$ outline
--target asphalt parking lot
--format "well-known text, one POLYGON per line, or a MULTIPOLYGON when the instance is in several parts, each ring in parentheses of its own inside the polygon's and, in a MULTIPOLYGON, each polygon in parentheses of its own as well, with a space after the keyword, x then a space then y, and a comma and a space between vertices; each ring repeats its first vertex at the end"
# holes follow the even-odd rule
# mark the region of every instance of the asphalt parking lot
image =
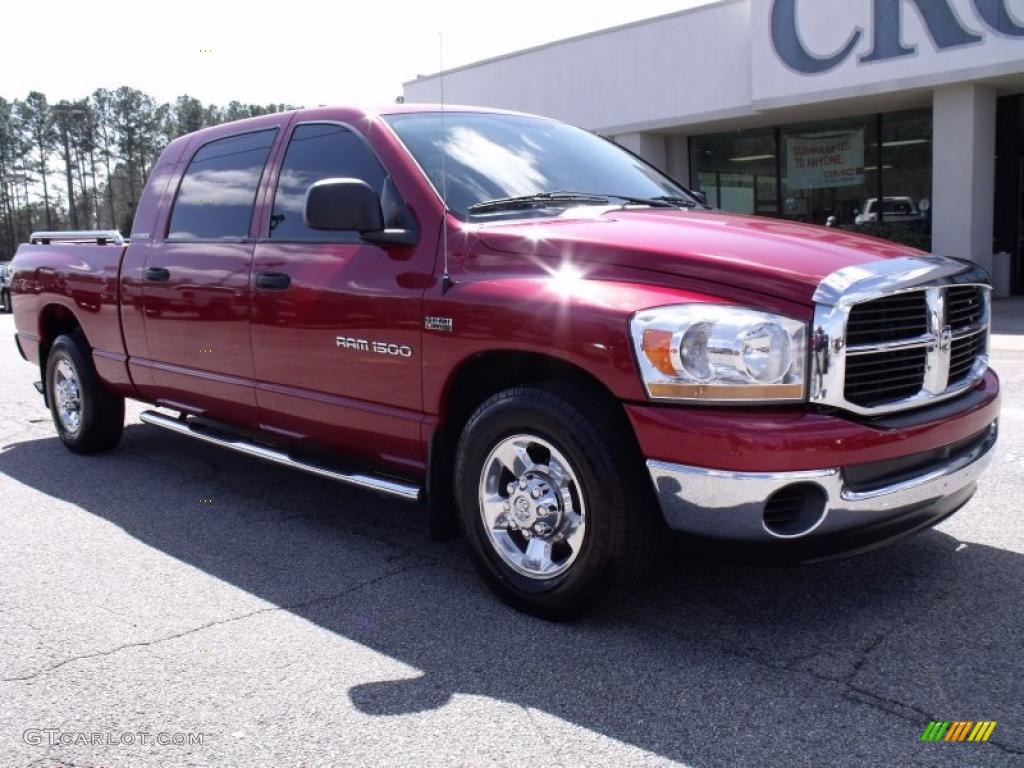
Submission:
POLYGON ((998 455, 973 500, 953 518, 912 540, 853 560, 777 570, 690 558, 678 550, 644 592, 619 599, 578 624, 553 624, 518 614, 494 599, 476 578, 459 542, 431 543, 422 509, 251 460, 137 423, 138 406, 131 405, 123 442, 114 452, 98 457, 75 457, 60 445, 33 383, 35 371, 16 355, 11 316, 2 315, 0 333, 0 766, 664 765, 723 766, 1024 765, 1024 348, 997 350, 994 362, 1005 387, 998 455), (998 720, 989 743, 921 743, 922 730, 932 720, 998 720))

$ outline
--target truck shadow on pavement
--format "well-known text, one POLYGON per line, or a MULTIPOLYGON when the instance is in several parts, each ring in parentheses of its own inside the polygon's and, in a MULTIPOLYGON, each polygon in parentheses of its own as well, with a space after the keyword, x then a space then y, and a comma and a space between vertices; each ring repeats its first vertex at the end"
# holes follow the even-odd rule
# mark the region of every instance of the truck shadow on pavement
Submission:
MULTIPOLYGON (((105 519, 151 547, 320 626, 419 670, 420 676, 351 685, 339 679, 335 706, 353 705, 365 714, 386 717, 442 707, 457 695, 488 697, 522 707, 541 736, 560 719, 588 730, 598 755, 603 737, 634 745, 657 756, 696 765, 860 765, 1015 764, 1024 750, 1021 651, 1024 646, 1021 554, 965 543, 937 531, 853 560, 796 568, 759 568, 691 558, 678 547, 644 592, 617 598, 583 621, 559 625, 519 614, 494 599, 478 581, 460 543, 430 543, 424 510, 235 455, 148 427, 127 426, 120 448, 102 457, 77 457, 66 452, 56 439, 34 439, 2 447, 0 473, 105 519), (999 720, 989 744, 922 744, 919 737, 930 719, 999 720)), ((511 761, 520 720, 513 726, 495 721, 495 730, 506 730, 511 761)), ((567 754, 552 742, 552 763, 578 761, 584 756, 567 754)))

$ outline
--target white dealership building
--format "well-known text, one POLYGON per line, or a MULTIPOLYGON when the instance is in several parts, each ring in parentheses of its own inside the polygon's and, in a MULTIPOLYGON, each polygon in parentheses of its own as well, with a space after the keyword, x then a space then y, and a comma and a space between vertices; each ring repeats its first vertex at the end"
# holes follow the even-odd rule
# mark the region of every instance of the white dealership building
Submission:
MULTIPOLYGON (((443 73, 445 101, 510 109, 550 116, 609 135, 727 210, 878 232, 992 266, 1002 289, 1024 294, 1024 0, 722 0, 711 4, 494 58, 443 73)), ((438 102, 441 94, 440 73, 405 83, 406 102, 438 102)))

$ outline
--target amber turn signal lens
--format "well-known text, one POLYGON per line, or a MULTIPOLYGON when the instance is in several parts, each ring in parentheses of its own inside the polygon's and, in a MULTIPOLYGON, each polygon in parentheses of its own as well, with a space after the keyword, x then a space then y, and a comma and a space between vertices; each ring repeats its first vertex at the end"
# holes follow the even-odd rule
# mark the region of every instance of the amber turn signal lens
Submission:
POLYGON ((652 329, 648 329, 643 332, 642 341, 643 352, 654 367, 662 373, 668 376, 676 376, 677 372, 671 363, 670 349, 673 336, 673 332, 652 329))

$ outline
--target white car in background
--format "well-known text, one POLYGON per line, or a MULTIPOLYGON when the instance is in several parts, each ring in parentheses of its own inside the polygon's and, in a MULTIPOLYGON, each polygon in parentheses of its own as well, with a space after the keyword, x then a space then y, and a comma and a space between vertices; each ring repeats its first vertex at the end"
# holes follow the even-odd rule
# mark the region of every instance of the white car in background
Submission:
MULTIPOLYGON (((910 197, 900 196, 885 196, 883 200, 882 209, 885 223, 903 223, 923 220, 925 215, 910 197)), ((855 217, 855 224, 860 225, 878 222, 878 198, 868 198, 855 217)))

